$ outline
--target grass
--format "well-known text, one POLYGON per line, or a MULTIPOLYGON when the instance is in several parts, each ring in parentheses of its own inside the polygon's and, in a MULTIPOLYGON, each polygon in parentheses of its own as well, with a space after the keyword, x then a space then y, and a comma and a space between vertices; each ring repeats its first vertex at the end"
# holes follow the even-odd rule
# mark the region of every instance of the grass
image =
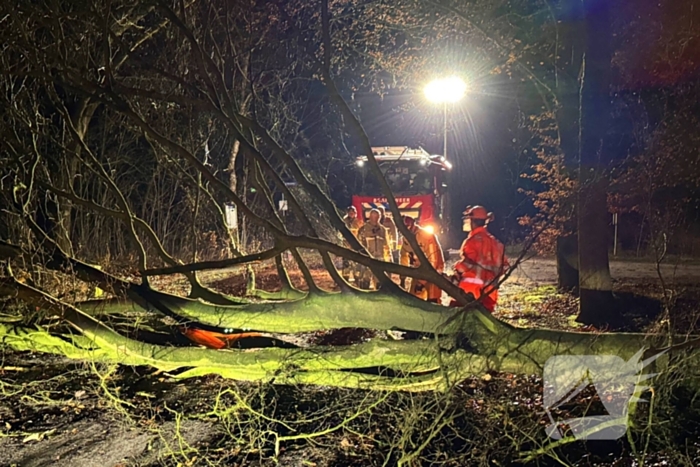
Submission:
POLYGON ((530 288, 523 287, 511 294, 502 294, 502 299, 499 300, 499 309, 500 313, 510 313, 525 317, 536 317, 541 315, 543 311, 541 306, 546 300, 563 296, 554 285, 544 285, 530 288))
POLYGON ((578 299, 575 295, 560 292, 554 285, 531 286, 515 284, 508 284, 502 290, 495 316, 517 327, 526 327, 567 330, 579 329, 581 325, 575 321, 578 314, 578 299))

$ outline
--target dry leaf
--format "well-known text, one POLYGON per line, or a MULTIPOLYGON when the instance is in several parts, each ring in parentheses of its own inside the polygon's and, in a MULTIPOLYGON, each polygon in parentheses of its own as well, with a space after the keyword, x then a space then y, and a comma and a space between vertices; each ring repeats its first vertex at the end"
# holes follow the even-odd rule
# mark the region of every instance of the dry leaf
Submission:
POLYGON ((25 443, 32 441, 39 441, 43 440, 46 436, 48 436, 52 434, 57 430, 54 429, 43 432, 38 432, 30 434, 25 437, 22 442, 25 443))

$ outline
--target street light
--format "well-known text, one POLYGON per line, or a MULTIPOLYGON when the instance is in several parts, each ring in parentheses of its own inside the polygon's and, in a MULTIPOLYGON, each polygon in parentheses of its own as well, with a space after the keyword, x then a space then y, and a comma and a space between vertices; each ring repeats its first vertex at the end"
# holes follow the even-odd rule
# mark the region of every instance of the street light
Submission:
POLYGON ((442 103, 444 116, 444 144, 443 157, 447 157, 447 107, 448 103, 455 103, 463 98, 467 90, 467 84, 461 79, 455 76, 446 78, 434 80, 427 85, 425 89, 425 94, 428 100, 434 103, 442 103))

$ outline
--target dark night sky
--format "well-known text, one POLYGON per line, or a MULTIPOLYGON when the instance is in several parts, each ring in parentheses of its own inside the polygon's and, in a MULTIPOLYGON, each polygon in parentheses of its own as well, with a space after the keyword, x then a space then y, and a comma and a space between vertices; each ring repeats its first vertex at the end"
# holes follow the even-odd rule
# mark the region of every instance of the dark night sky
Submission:
MULTIPOLYGON (((452 204, 453 225, 459 229, 461 212, 467 204, 481 204, 496 214, 497 222, 492 226, 496 232, 503 227, 505 218, 511 214, 515 205, 522 196, 518 194, 512 175, 506 170, 512 165, 516 156, 511 133, 517 113, 516 100, 504 94, 474 90, 466 95, 463 100, 448 107, 448 158, 453 164, 449 182, 452 204)), ((428 102, 424 96, 422 86, 406 91, 398 92, 382 98, 376 94, 367 94, 354 97, 359 105, 362 122, 373 146, 397 145, 421 146, 433 154, 443 154, 443 114, 442 105, 428 102)), ((504 88, 503 78, 495 77, 500 82, 498 88, 504 88)))
MULTIPOLYGON (((517 173, 530 165, 524 161, 523 148, 517 149, 512 139, 516 136, 519 105, 529 112, 539 108, 539 96, 529 95, 519 80, 488 73, 492 66, 487 57, 481 57, 466 43, 446 44, 444 60, 436 59, 434 69, 462 76, 474 84, 472 91, 450 110, 450 129, 448 141, 448 157, 454 166, 451 176, 452 217, 457 228, 462 208, 468 204, 481 204, 496 214, 496 221, 491 229, 505 241, 517 229, 516 217, 532 211, 532 207, 516 189, 523 184, 517 173)), ((636 28, 625 31, 624 41, 615 44, 616 51, 624 54, 624 63, 617 58, 617 66, 623 66, 629 75, 623 78, 613 73, 613 87, 617 96, 663 93, 666 88, 691 77, 697 79, 698 67, 694 58, 700 53, 700 47, 690 47, 683 58, 666 65, 654 64, 654 54, 689 26, 678 18, 688 18, 690 0, 677 2, 649 0, 620 2, 615 27, 634 24, 636 28), (647 46, 637 47, 641 40, 647 46)), ((396 145, 422 146, 431 153, 442 154, 442 106, 427 102, 422 89, 431 77, 426 77, 425 82, 416 81, 409 89, 393 90, 382 98, 376 93, 356 93, 352 103, 363 124, 373 146, 396 145)), ((620 161, 635 150, 630 124, 633 116, 622 109, 610 124, 609 156, 614 161, 620 161)), ((338 204, 347 205, 350 191, 336 194, 338 204)), ((565 22, 571 19, 563 15, 565 22)))

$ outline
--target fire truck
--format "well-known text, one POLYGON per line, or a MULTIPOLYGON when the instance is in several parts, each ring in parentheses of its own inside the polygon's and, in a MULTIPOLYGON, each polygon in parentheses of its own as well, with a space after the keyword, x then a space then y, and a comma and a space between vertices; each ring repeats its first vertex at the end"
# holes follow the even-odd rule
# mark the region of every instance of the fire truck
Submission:
MULTIPOLYGON (((393 193, 401 214, 412 217, 423 227, 434 233, 443 234, 447 232, 449 222, 446 216, 449 211, 446 178, 447 173, 453 166, 444 156, 430 154, 421 147, 415 148, 403 146, 391 146, 389 147, 373 147, 372 152, 393 193)), ((370 210, 383 204, 390 213, 388 203, 376 179, 367 167, 368 156, 359 156, 355 162, 360 180, 358 193, 352 196, 352 205, 356 208, 359 215, 366 221, 370 210)))

